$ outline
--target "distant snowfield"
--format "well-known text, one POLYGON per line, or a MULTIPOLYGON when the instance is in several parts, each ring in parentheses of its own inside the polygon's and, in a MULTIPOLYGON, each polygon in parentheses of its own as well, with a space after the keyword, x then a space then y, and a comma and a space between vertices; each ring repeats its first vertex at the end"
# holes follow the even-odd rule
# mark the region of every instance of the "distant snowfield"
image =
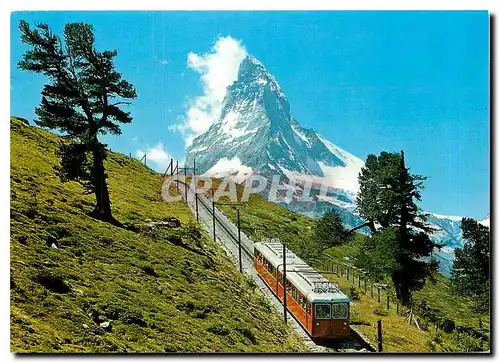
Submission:
POLYGON ((358 176, 364 164, 363 160, 349 153, 317 134, 318 137, 329 150, 346 164, 342 167, 340 166, 330 167, 321 162, 319 164, 327 180, 331 183, 333 187, 343 189, 357 194, 359 187, 358 176))
POLYGON ((446 219, 456 221, 461 221, 462 217, 460 216, 454 216, 444 215, 433 213, 431 214, 440 219, 446 219))
POLYGON ((487 217, 487 218, 479 222, 481 224, 489 228, 490 228, 490 217, 487 217))

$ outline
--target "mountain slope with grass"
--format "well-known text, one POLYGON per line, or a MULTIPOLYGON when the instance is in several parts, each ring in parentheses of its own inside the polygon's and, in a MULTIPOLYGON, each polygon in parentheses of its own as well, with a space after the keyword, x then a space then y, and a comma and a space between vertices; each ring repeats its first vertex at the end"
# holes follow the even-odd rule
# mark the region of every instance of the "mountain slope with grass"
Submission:
POLYGON ((61 183, 54 169, 59 163, 55 153, 61 138, 53 134, 29 125, 21 119, 11 118, 11 239, 10 243, 11 351, 18 352, 274 352, 306 351, 299 337, 287 327, 251 281, 239 273, 218 245, 214 244, 196 224, 187 206, 182 203, 164 203, 160 195, 162 177, 135 160, 116 153, 109 153, 106 167, 114 217, 127 227, 121 229, 88 216, 94 204, 94 195, 84 195, 82 186, 75 182, 61 183))

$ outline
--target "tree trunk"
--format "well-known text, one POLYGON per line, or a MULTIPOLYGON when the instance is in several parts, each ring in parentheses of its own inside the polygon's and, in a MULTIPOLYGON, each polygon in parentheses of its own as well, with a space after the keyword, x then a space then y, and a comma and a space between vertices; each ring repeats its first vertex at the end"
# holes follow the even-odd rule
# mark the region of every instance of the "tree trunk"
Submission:
POLYGON ((94 191, 96 198, 96 204, 92 214, 94 217, 107 222, 113 222, 114 218, 112 217, 109 194, 106 180, 106 176, 104 167, 105 151, 104 147, 100 142, 95 142, 92 149, 93 161, 93 165, 91 174, 94 191))
POLYGON ((396 292, 396 296, 398 300, 402 305, 406 306, 410 305, 411 293, 409 286, 403 281, 395 275, 393 275, 392 278, 395 288, 396 292))

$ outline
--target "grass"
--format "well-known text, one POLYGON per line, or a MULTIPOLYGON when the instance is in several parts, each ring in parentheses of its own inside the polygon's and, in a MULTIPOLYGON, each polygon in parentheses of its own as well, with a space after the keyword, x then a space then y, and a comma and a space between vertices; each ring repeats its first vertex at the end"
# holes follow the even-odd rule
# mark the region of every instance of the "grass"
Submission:
POLYGON ((11 117, 11 238, 10 245, 11 267, 11 351, 18 352, 292 352, 307 350, 300 339, 283 321, 251 281, 239 273, 218 245, 214 244, 198 226, 185 203, 163 203, 160 193, 163 178, 136 160, 111 152, 105 163, 114 217, 124 224, 135 226, 135 230, 115 227, 92 218, 87 214, 93 209, 94 195, 83 195, 83 188, 76 182, 61 183, 54 170, 59 161, 55 155, 59 140, 58 136, 11 117), (180 221, 180 227, 147 227, 148 222, 167 220, 172 216, 180 221))
MULTIPOLYGON (((382 293, 381 304, 377 302, 376 290, 373 298, 361 290, 359 300, 353 301, 351 306, 352 320, 358 327, 372 342, 376 342, 376 325, 378 318, 383 321, 384 351, 405 352, 450 351, 489 350, 488 342, 483 342, 483 347, 475 346, 478 341, 470 342, 468 334, 462 335, 456 332, 446 333, 440 328, 436 337, 434 325, 423 317, 418 317, 422 326, 427 327, 427 331, 421 331, 413 323, 410 327, 405 319, 406 309, 401 308, 401 315, 396 315, 396 305, 392 295, 389 312, 386 308, 386 293, 382 293)), ((356 254, 363 236, 358 234, 349 242, 321 251, 320 257, 308 260, 308 255, 312 255, 308 249, 317 248, 317 244, 311 244, 311 233, 316 223, 313 219, 292 212, 283 207, 267 201, 257 195, 252 195, 248 202, 240 207, 241 229, 254 240, 260 240, 264 237, 277 237, 286 243, 289 248, 310 262, 312 266, 321 271, 329 270, 331 263, 353 269, 356 254)), ((414 299, 416 303, 424 301, 429 308, 443 321, 447 319, 453 320, 456 326, 469 330, 474 330, 472 334, 483 333, 489 338, 489 315, 479 313, 475 301, 454 295, 451 291, 448 279, 437 274, 434 283, 428 281, 423 289, 414 293, 414 299), (478 329, 479 317, 483 323, 482 330, 478 329)), ((352 282, 333 274, 325 274, 326 277, 337 283, 348 295, 352 282)), ((219 206, 232 220, 236 221, 236 206, 223 205, 219 206)), ((241 197, 242 187, 238 186, 238 196, 241 197)), ((385 283, 391 285, 391 281, 386 279, 385 283)), ((219 181, 215 181, 213 185, 218 186, 219 181)))

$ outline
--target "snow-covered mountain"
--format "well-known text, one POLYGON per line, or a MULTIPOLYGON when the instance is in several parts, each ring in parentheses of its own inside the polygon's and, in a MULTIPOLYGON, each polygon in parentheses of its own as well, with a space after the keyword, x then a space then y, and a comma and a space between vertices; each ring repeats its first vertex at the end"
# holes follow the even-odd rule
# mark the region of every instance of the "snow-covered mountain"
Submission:
POLYGON ((490 228, 490 217, 489 215, 484 219, 479 222, 479 223, 489 228, 490 228))
MULTIPOLYGON (((313 202, 300 202, 295 199, 291 202, 280 201, 289 209, 318 219, 327 210, 333 208, 341 215, 345 224, 349 226, 359 225, 362 221, 356 213, 355 199, 358 188, 358 175, 364 163, 361 159, 347 152, 321 136, 312 129, 303 128, 291 114, 288 100, 276 80, 259 61, 248 55, 240 65, 237 80, 228 88, 219 119, 214 122, 206 132, 195 138, 187 151, 186 163, 191 164, 194 158, 199 173, 217 177, 230 176, 240 182, 256 172, 270 179, 274 175, 279 175, 288 184, 291 179, 298 180, 298 187, 294 186, 297 196, 308 185, 312 185, 313 202), (328 185, 327 192, 320 195, 319 191, 322 184, 328 185)), ((461 246, 460 218, 431 214, 429 221, 439 230, 435 238, 447 245, 449 250, 461 246)), ((450 257, 448 250, 443 256, 444 273, 450 266, 446 262, 450 257)))

